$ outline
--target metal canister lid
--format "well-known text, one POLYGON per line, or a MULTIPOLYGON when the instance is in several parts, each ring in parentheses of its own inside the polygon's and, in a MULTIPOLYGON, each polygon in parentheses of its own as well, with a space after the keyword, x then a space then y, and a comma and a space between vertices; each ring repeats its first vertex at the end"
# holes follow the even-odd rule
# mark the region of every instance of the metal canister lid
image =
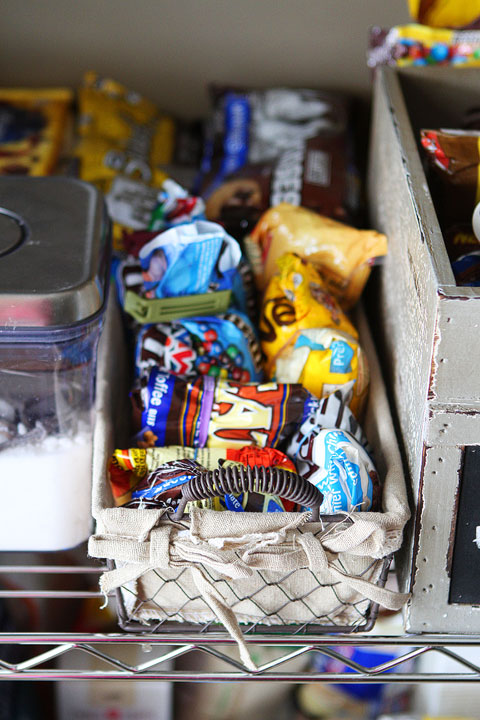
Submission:
POLYGON ((108 226, 101 194, 93 185, 67 177, 0 177, 0 329, 9 330, 20 327, 42 328, 63 327, 86 320, 101 310, 106 299, 109 252, 108 226))

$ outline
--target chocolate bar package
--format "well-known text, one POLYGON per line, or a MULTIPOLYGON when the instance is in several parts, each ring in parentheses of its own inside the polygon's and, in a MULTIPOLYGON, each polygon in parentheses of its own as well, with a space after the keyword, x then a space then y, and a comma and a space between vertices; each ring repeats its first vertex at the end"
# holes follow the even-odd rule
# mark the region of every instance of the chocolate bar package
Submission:
POLYGON ((216 379, 208 375, 189 380, 153 368, 145 385, 141 389, 132 391, 133 425, 136 433, 135 440, 139 447, 174 445, 197 447, 241 448, 247 445, 256 445, 260 447, 279 447, 296 429, 299 424, 318 407, 319 401, 299 384, 263 383, 244 383, 223 379, 216 379))
POLYGON ((469 273, 464 277, 464 264, 460 261, 464 256, 480 251, 480 243, 473 233, 472 216, 476 205, 480 200, 480 131, 455 129, 421 129, 421 143, 430 169, 429 179, 436 210, 447 250, 458 284, 471 284, 468 277, 469 273))
POLYGON ((358 208, 358 180, 353 160, 348 123, 348 101, 340 95, 306 89, 271 88, 266 90, 239 90, 213 88, 213 111, 207 134, 200 174, 195 189, 206 201, 206 218, 222 223, 233 236, 240 239, 253 228, 263 212, 271 206, 284 202, 304 206, 328 216, 344 220, 352 219, 358 208))

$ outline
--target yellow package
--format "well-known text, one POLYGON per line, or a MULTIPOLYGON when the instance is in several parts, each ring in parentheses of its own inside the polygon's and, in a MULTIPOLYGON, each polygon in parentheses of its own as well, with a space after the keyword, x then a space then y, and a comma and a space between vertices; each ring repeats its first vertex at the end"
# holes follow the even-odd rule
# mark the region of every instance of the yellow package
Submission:
POLYGON ((361 415, 367 394, 369 382, 369 372, 366 357, 357 339, 347 333, 330 328, 313 328, 298 331, 292 343, 276 360, 275 378, 278 382, 293 383, 300 383, 310 392, 317 397, 323 397, 333 392, 346 383, 354 379, 353 395, 349 404, 352 411, 357 417, 361 415))
POLYGON ((245 240, 246 249, 250 258, 259 290, 263 290, 276 270, 276 262, 281 255, 288 252, 293 252, 313 263, 323 276, 328 289, 337 299, 345 310, 352 307, 358 299, 369 276, 371 263, 374 258, 387 254, 387 241, 384 235, 372 230, 358 230, 304 208, 283 203, 265 212, 250 235, 245 240))
POLYGON ((409 11, 411 16, 416 22, 433 27, 440 28, 456 28, 468 25, 480 17, 480 0, 449 0, 408 0, 409 11))
POLYGON ((84 83, 78 94, 80 119, 78 129, 81 139, 76 152, 80 162, 80 175, 84 180, 100 184, 103 190, 107 190, 114 177, 120 174, 132 178, 141 180, 150 185, 161 185, 166 176, 159 166, 170 163, 173 159, 175 126, 173 118, 160 112, 153 103, 113 80, 101 77, 92 71, 84 75, 84 83))
POLYGON ((0 174, 17 174, 35 176, 49 175, 54 172, 63 144, 70 117, 73 93, 65 88, 37 89, 11 88, 13 89, 0 89, 0 174))
POLYGON ((299 331, 310 328, 329 327, 345 332, 357 339, 358 333, 333 296, 329 292, 322 277, 312 264, 292 253, 287 253, 280 258, 277 263, 279 274, 272 277, 263 298, 259 327, 262 350, 265 356, 265 371, 270 379, 275 376, 276 360, 294 343, 299 331))

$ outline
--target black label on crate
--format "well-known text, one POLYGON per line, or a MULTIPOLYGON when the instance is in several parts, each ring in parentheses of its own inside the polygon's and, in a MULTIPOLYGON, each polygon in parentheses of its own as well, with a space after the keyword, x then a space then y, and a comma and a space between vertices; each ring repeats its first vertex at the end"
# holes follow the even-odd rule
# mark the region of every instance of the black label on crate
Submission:
POLYGON ((460 493, 458 507, 454 548, 453 552, 450 591, 449 603, 480 605, 480 446, 466 446, 464 452, 463 470, 460 485, 460 493))

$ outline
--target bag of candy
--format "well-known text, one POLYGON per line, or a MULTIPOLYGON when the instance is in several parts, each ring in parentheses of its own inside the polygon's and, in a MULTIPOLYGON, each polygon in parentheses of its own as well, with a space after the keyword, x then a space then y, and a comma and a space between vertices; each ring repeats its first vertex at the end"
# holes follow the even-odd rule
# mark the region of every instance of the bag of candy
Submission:
POLYGON ((349 396, 352 389, 352 382, 328 396, 317 410, 303 422, 288 444, 287 453, 294 461, 300 475, 314 484, 322 493, 324 497, 320 513, 333 514, 341 512, 380 510, 381 490, 379 477, 369 453, 369 446, 361 428, 348 407, 349 396))
POLYGON ((186 318, 166 323, 160 323, 141 327, 137 335, 135 357, 135 372, 138 377, 147 376, 152 367, 156 366, 168 372, 184 376, 207 375, 246 382, 262 380, 263 375, 261 350, 249 318, 236 311, 216 316, 186 318))
POLYGON ((277 261, 284 253, 295 253, 313 264, 322 275, 329 291, 335 296, 345 310, 352 307, 359 298, 370 273, 371 266, 375 259, 387 253, 387 241, 384 235, 372 230, 359 230, 315 213, 303 207, 297 207, 288 203, 283 203, 265 212, 249 236, 245 238, 245 246, 259 290, 264 290, 267 284, 277 271, 277 261))
POLYGON ((48 175, 55 171, 71 117, 71 108, 73 101, 73 92, 65 88, 36 89, 14 88, 1 88, 0 93, 0 175, 6 174, 10 175, 15 174, 38 176, 48 175))
POLYGON ((213 110, 204 147, 204 154, 196 190, 206 201, 206 218, 223 223, 232 235, 240 240, 253 228, 263 212, 273 205, 286 202, 305 206, 324 214, 342 219, 350 218, 358 212, 357 173, 352 158, 348 121, 349 104, 345 98, 337 94, 305 89, 271 88, 264 90, 244 90, 213 87, 213 110))
POLYGON ((172 445, 203 447, 241 448, 247 445, 256 445, 260 447, 279 447, 297 427, 318 405, 319 401, 298 384, 289 385, 272 382, 262 384, 254 383, 244 383, 204 376, 189 380, 153 368, 145 385, 141 389, 132 391, 133 424, 136 442, 140 447, 172 445))
MULTIPOLYGON (((153 499, 169 488, 159 486, 166 478, 161 474, 168 465, 171 469, 175 463, 183 463, 193 460, 202 470, 212 470, 233 465, 247 467, 281 468, 296 473, 295 466, 287 456, 276 449, 252 447, 236 448, 193 448, 173 446, 161 448, 153 447, 144 449, 140 448, 120 449, 115 450, 109 462, 108 473, 110 485, 116 506, 124 505, 134 499, 153 499), (164 469, 158 474, 158 469, 164 469)), ((174 486, 179 489, 174 499, 179 500, 181 481, 174 486)), ((292 502, 283 509, 293 510, 292 502)), ((181 469, 185 470, 185 464, 181 469)))

